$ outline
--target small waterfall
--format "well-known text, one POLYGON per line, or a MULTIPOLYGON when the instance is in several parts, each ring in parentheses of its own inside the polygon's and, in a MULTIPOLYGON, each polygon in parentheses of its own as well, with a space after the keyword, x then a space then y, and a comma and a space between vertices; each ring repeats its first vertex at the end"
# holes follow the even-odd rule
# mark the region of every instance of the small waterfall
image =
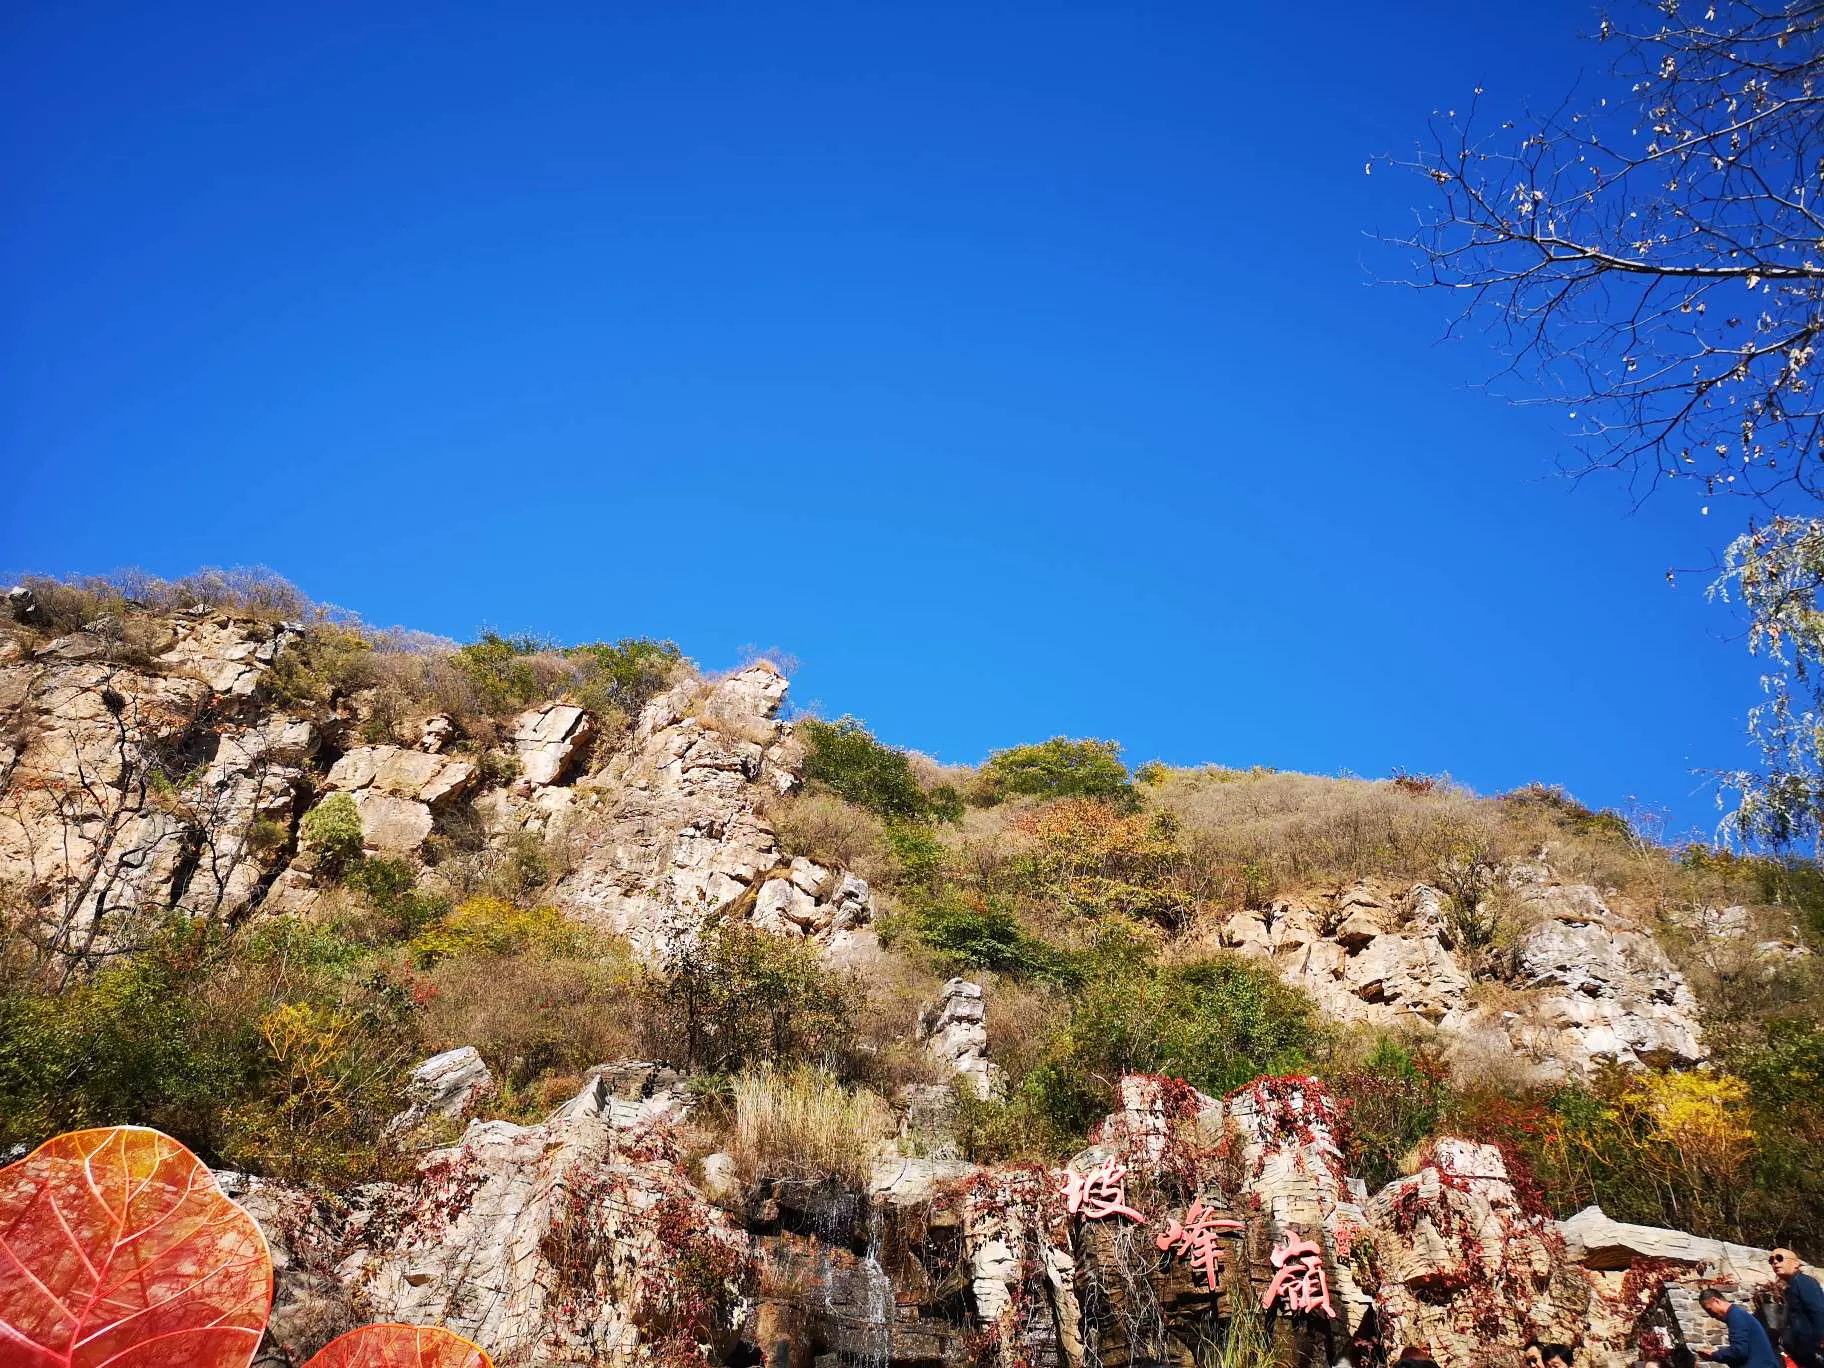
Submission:
POLYGON ((887 1368, 892 1356, 895 1301, 892 1279, 881 1266, 879 1259, 885 1224, 883 1207, 870 1205, 867 1248, 856 1267, 853 1306, 859 1318, 857 1368, 887 1368))

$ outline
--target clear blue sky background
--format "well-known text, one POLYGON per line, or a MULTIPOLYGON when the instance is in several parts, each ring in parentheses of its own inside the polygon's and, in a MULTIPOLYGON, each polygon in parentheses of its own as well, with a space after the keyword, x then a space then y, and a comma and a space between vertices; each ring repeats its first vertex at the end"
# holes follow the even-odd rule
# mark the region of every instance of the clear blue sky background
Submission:
POLYGON ((1481 82, 1498 108, 1599 73, 1585 4, 1042 5, 113 5, 24 1, 0 15, 0 109, 9 209, 0 219, 0 566, 58 572, 262 563, 368 618, 469 638, 483 625, 580 639, 656 633, 715 668, 752 642, 798 655, 797 702, 864 716, 884 738, 958 761, 1058 732, 1119 738, 1132 761, 1258 763, 1323 772, 1447 771, 1484 792, 1541 778, 1600 806, 1635 800, 1707 829, 1715 811, 1693 769, 1738 764, 1757 672, 1695 575, 1667 587, 1667 566, 1706 566, 1734 526, 1672 494, 1633 516, 1619 488, 1558 482, 1555 420, 1468 389, 1493 366, 1483 343, 1437 346, 1449 300, 1365 284, 1394 265, 1364 234, 1399 227, 1423 186, 1362 168, 1481 82))

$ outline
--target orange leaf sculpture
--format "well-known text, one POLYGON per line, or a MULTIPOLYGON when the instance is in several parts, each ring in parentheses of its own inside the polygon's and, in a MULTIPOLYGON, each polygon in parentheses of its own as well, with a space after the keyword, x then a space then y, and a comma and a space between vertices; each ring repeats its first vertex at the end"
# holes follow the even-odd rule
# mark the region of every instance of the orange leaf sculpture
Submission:
POLYGON ((223 1194, 206 1167, 178 1142, 146 1127, 115 1127, 62 1134, 0 1172, 0 1365, 21 1368, 247 1368, 261 1339, 272 1297, 271 1261, 266 1241, 252 1218, 223 1194))
POLYGON ((307 1363, 304 1368, 494 1368, 491 1358, 473 1343, 444 1329, 388 1324, 358 1328, 331 1342, 307 1363))

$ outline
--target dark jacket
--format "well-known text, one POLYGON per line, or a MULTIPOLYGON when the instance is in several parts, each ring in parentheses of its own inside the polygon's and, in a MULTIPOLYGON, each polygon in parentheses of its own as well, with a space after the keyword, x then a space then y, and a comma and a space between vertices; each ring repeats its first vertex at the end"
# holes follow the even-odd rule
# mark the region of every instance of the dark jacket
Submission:
POLYGON ((1793 1275, 1785 1284, 1785 1301, 1786 1323, 1782 1333, 1782 1344, 1798 1358, 1809 1358, 1815 1356, 1824 1337, 1824 1290, 1816 1278, 1804 1271, 1793 1275))
POLYGON ((1725 1323, 1728 1333, 1728 1346, 1712 1354, 1715 1361, 1731 1364, 1733 1368, 1782 1368, 1765 1329, 1746 1308, 1733 1304, 1727 1312, 1725 1323))

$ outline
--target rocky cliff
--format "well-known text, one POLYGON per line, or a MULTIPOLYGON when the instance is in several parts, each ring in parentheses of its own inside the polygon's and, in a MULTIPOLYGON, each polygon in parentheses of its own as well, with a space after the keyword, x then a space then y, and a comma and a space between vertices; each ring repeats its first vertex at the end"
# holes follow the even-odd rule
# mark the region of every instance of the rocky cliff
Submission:
MULTIPOLYGON (((279 1253, 280 1290, 266 1361, 287 1364, 347 1316, 449 1324, 510 1365, 574 1365, 669 1360, 789 1365, 1190 1363, 1265 1304, 1264 1336, 1307 1362, 1377 1354, 1422 1339, 1447 1367, 1515 1359, 1529 1336, 1578 1343, 1592 1364, 1626 1363, 1646 1331, 1701 1342, 1687 1292, 1698 1279, 1731 1280, 1746 1296, 1765 1262, 1756 1251, 1585 1214, 1557 1224, 1501 1147, 1436 1136, 1375 1193, 1349 1172, 1334 1098, 1316 1078, 1264 1078, 1223 1098, 1143 1074, 1120 1081, 1120 1104, 1073 1159, 1051 1166, 976 1164, 964 1157, 957 1108, 991 1100, 1004 1085, 991 1046, 994 988, 957 976, 898 1028, 931 1076, 898 1092, 898 1135, 873 1144, 863 1182, 753 1171, 720 1150, 691 1079, 660 1063, 605 1058, 545 1120, 469 1119, 496 1085, 476 1051, 449 1050, 423 1067, 393 1132, 421 1137, 410 1173, 342 1190, 225 1174, 279 1253), (1328 1300, 1310 1307, 1285 1293, 1286 1260, 1319 1277, 1328 1300)), ((544 900, 656 964, 730 920, 868 977, 893 972, 878 936, 882 894, 856 871, 784 850, 768 806, 804 784, 803 742, 780 716, 788 681, 766 662, 712 678, 684 670, 622 720, 558 696, 503 718, 485 745, 448 712, 422 701, 376 725, 377 692, 301 689, 290 662, 314 628, 200 606, 179 613, 118 609, 55 632, 27 593, 0 643, 0 887, 41 972, 72 980, 147 943, 172 912, 234 928, 315 915, 336 893, 335 853, 313 839, 310 815, 343 795, 358 818, 361 853, 409 866, 424 889, 459 897, 477 869, 537 847, 544 900)), ((1436 887, 1369 878, 1223 910, 1213 938, 1303 990, 1334 1023, 1431 1032, 1462 1070, 1516 1070, 1537 1078, 1583 1078, 1604 1069, 1694 1069, 1709 1057, 1696 998, 1646 920, 1600 887, 1560 878, 1549 859, 1508 862, 1496 872, 1511 925, 1497 952, 1473 946, 1436 887)), ((1786 940, 1746 949, 1741 928, 1722 924, 1701 932, 1773 960, 1805 952, 1786 940)))

